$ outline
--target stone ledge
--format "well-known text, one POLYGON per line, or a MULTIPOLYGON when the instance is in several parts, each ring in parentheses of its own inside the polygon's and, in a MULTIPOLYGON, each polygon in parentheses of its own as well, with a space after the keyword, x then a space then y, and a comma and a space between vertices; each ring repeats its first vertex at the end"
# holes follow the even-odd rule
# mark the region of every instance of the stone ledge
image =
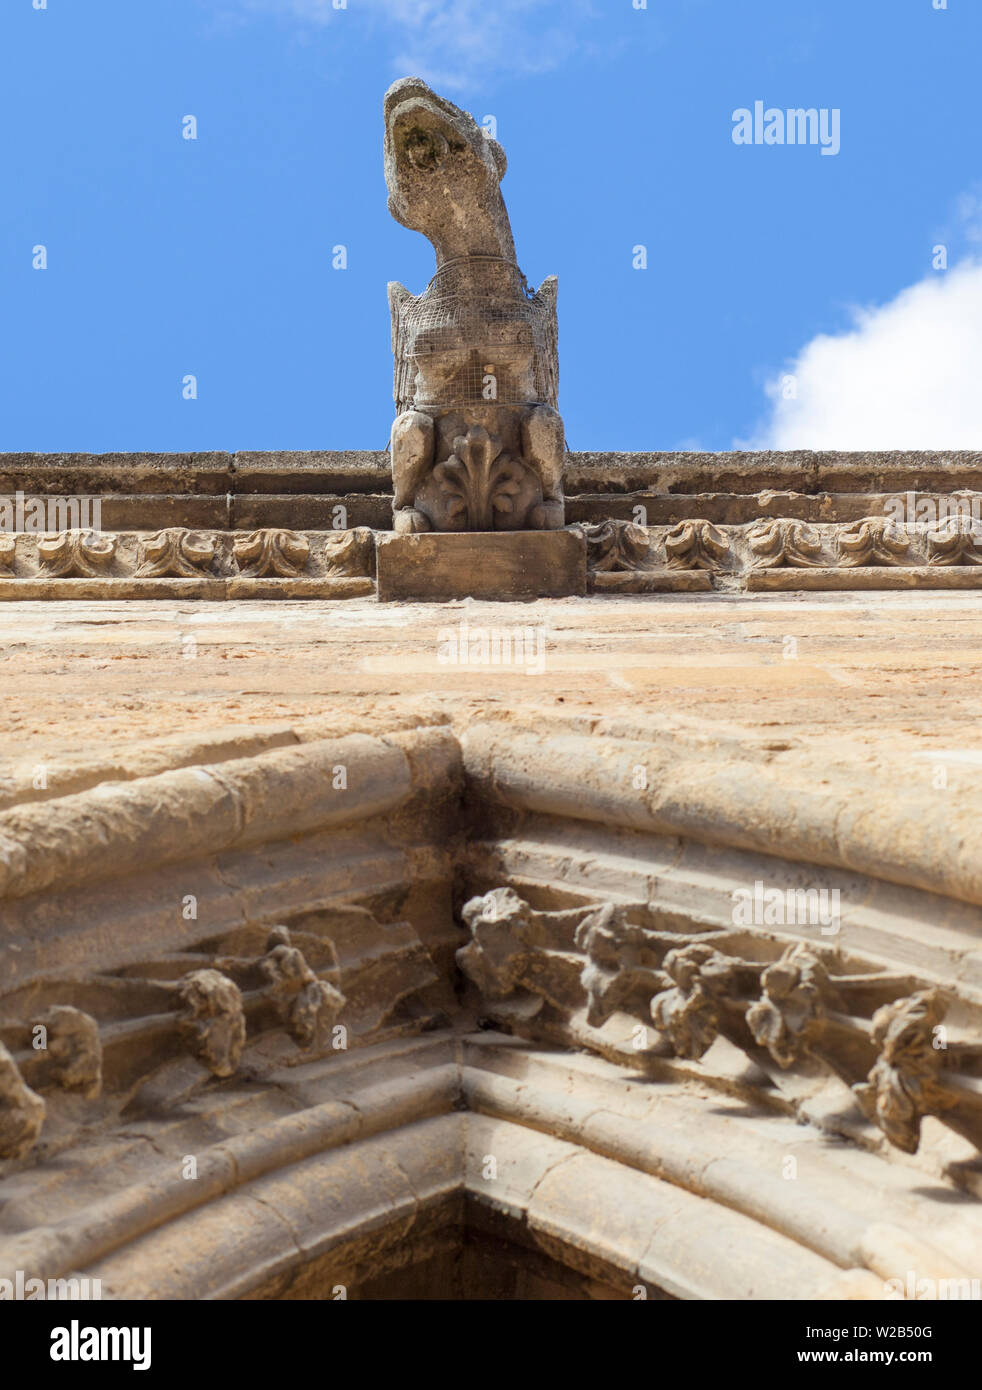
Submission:
POLYGON ((468 597, 499 600, 567 597, 586 593, 586 550, 583 535, 575 530, 546 531, 423 533, 406 535, 380 534, 375 538, 379 601, 414 598, 441 601, 468 597))

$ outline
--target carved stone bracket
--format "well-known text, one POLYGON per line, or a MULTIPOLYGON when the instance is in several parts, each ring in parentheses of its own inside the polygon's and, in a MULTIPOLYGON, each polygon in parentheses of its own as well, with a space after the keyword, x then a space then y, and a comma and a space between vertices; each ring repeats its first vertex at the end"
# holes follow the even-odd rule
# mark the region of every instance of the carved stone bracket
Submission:
POLYGON ((241 992, 234 982, 218 970, 204 969, 188 973, 180 983, 179 994, 188 1011, 179 1021, 179 1027, 193 1054, 217 1077, 229 1077, 237 1071, 246 1039, 246 1025, 241 992))
POLYGON ((964 565, 982 565, 982 553, 977 548, 977 544, 982 538, 982 530, 968 517, 949 517, 941 527, 927 531, 929 564, 937 566, 964 565))
POLYGON ((320 1040, 325 1029, 331 1026, 345 1004, 345 997, 327 981, 318 978, 299 949, 292 945, 287 927, 274 927, 267 944, 267 954, 259 961, 259 968, 269 983, 269 993, 275 1001, 284 1027, 300 1048, 307 1049, 320 1040))
POLYGON ((651 546, 650 537, 646 528, 627 521, 612 519, 604 522, 586 525, 582 527, 587 546, 587 564, 590 571, 608 573, 641 571, 651 567, 651 546))
POLYGON ((854 1086, 854 1092, 868 1118, 873 1119, 891 1142, 906 1152, 915 1153, 919 1144, 921 1120, 926 1114, 943 1118, 956 1102, 942 1077, 944 1051, 937 1047, 937 1031, 947 1008, 938 991, 924 990, 879 1008, 872 1019, 872 1042, 878 1049, 878 1056, 866 1082, 854 1086))
POLYGON ((470 900, 462 909, 462 917, 472 936, 471 942, 457 952, 457 961, 461 969, 476 985, 487 1000, 506 1005, 506 1013, 528 1018, 536 1015, 546 1001, 563 1013, 583 1004, 583 992, 579 980, 581 965, 580 959, 553 949, 541 920, 547 914, 537 914, 511 888, 502 888, 470 900))
POLYGON ((18 1159, 26 1156, 36 1144, 43 1125, 46 1109, 43 1099, 27 1086, 6 1046, 0 1042, 0 1159, 18 1159))

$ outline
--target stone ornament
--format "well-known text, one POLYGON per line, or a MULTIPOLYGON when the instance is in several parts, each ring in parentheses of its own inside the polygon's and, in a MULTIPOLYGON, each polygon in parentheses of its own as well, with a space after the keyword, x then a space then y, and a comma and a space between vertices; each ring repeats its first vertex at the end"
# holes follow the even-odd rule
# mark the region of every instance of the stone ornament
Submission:
POLYGON ((729 541, 723 532, 710 522, 702 520, 688 520, 679 523, 666 534, 664 540, 668 568, 713 570, 719 568, 730 550, 729 541))
POLYGON ((349 577, 370 576, 374 573, 375 563, 374 533, 366 526, 337 533, 328 537, 323 550, 325 571, 328 575, 349 577))
POLYGON ((66 1090, 79 1092, 88 1099, 98 1098, 102 1089, 102 1048, 97 1021, 88 1014, 72 1006, 54 1005, 38 1016, 34 1022, 44 1026, 46 1033, 46 1048, 42 1054, 46 1063, 46 1080, 66 1090))
POLYGON ((949 517, 941 527, 928 530, 927 535, 929 557, 928 564, 941 566, 982 564, 982 553, 977 548, 977 542, 982 539, 982 530, 968 517, 949 517))
POLYGON ((214 537, 208 533, 192 531, 186 528, 164 528, 141 543, 141 562, 136 571, 136 577, 166 577, 199 578, 207 571, 215 556, 216 546, 214 537))
POLYGON ((46 1111, 45 1102, 24 1081, 8 1049, 0 1041, 0 1159, 19 1159, 25 1157, 36 1144, 42 1128, 46 1111))
POLYGON ((818 1041, 824 1031, 829 984, 828 973, 822 961, 803 944, 788 948, 780 960, 763 970, 760 981, 762 990, 761 998, 749 1006, 745 1018, 756 1043, 765 1048, 782 1070, 791 1067, 818 1041))
POLYGON ((233 552, 240 574, 246 577, 267 577, 298 578, 306 567, 310 554, 310 544, 306 537, 288 530, 272 528, 264 528, 233 540, 233 552))
POLYGON ((820 557, 821 539, 813 528, 799 521, 782 519, 770 521, 762 521, 752 525, 747 534, 749 546, 755 557, 753 568, 775 568, 783 566, 805 567, 820 566, 824 563, 820 557))
POLYGON ((179 1020, 179 1029, 194 1055, 217 1078, 229 1077, 237 1071, 246 1040, 246 1025, 241 992, 233 980, 215 968, 189 972, 179 984, 179 996, 187 1011, 179 1020))
POLYGON ((631 522, 613 519, 608 521, 582 526, 587 545, 587 565, 592 572, 623 573, 642 571, 650 567, 650 537, 646 528, 631 522))
POLYGON ((910 537, 905 528, 896 525, 887 517, 864 519, 840 530, 838 535, 840 562, 843 566, 895 566, 903 563, 910 546, 910 537))
POLYGON ((324 1031, 332 1025, 346 1003, 344 996, 327 981, 318 978, 299 949, 292 945, 289 929, 280 925, 272 929, 267 946, 267 953, 258 963, 260 971, 268 982, 269 994, 274 1001, 286 1030, 297 1045, 306 1050, 320 1040, 324 1031))
POLYGON ((47 534, 38 539, 38 553, 41 570, 46 575, 52 577, 81 577, 94 578, 102 576, 112 560, 116 550, 116 537, 102 532, 73 530, 55 534, 47 534))
POLYGON ((395 281, 389 285, 396 413, 390 443, 394 496, 394 527, 397 532, 560 529, 564 524, 563 472, 566 437, 557 408, 558 379, 556 281, 552 276, 532 293, 515 261, 515 247, 499 183, 506 169, 505 151, 466 114, 415 77, 395 82, 385 97, 385 169, 390 212, 402 225, 425 235, 434 247, 437 269, 427 289, 417 297, 395 281))
POLYGON ((487 1000, 496 1001, 509 1016, 533 1018, 546 1003, 563 1015, 583 1004, 579 962, 555 948, 544 925, 550 914, 536 913, 511 888, 501 888, 467 901, 461 915, 473 939, 455 955, 459 966, 487 1000))

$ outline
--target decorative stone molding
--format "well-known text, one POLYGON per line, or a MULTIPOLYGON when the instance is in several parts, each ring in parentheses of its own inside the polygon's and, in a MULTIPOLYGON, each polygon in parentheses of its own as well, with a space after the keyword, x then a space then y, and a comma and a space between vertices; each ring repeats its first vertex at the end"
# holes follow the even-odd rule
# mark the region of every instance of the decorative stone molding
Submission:
POLYGON ((910 536, 904 529, 891 522, 889 518, 868 518, 840 530, 838 538, 840 561, 843 566, 872 566, 877 565, 894 566, 904 563, 904 558, 910 548, 910 536))
POLYGON ((170 577, 197 578, 207 571, 215 557, 216 547, 214 536, 203 532, 197 532, 181 527, 171 527, 160 531, 142 542, 141 551, 141 562, 136 572, 137 577, 155 578, 170 577))
POLYGON ((711 570, 719 568, 730 551, 729 541, 720 529, 707 521, 693 520, 681 522, 665 534, 664 540, 668 568, 711 570))
POLYGON ((375 538, 369 527, 324 532, 297 532, 274 526, 248 532, 194 531, 177 526, 150 535, 140 532, 120 532, 68 531, 40 536, 30 532, 0 533, 0 599, 77 597, 89 599, 200 597, 214 599, 257 597, 348 598, 374 594, 375 538))
POLYGON ((968 518, 949 518, 940 528, 927 530, 929 564, 942 566, 959 565, 982 565, 982 555, 977 546, 982 537, 982 529, 968 518))
POLYGON ((792 520, 760 521, 750 527, 747 533, 747 539, 754 557, 753 568, 801 567, 818 566, 822 564, 819 554, 821 549, 821 538, 815 530, 806 524, 792 520))
POLYGON ((292 531, 273 528, 264 528, 233 540, 233 553, 240 572, 244 576, 257 578, 272 575, 283 578, 297 578, 306 567, 310 554, 310 544, 307 538, 292 531))
POLYGON ((38 555, 43 573, 52 577, 101 577, 112 560, 116 549, 116 537, 105 533, 91 531, 74 530, 56 534, 46 535, 38 539, 38 555))

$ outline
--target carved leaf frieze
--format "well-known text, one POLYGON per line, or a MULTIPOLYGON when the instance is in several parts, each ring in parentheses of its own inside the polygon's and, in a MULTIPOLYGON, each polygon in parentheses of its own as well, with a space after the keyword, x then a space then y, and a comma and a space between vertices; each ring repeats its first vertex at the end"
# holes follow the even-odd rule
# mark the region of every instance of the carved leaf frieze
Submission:
POLYGON ((147 538, 141 544, 139 565, 135 577, 168 577, 201 578, 215 558, 216 548, 215 538, 207 533, 191 531, 185 527, 166 528, 147 538))
POLYGON ((587 568, 596 572, 629 572, 643 570, 650 567, 650 537, 645 527, 619 519, 611 519, 604 522, 585 525, 583 529, 587 547, 587 568))
POLYGON ((713 570, 719 568, 729 552, 730 544, 725 534, 713 524, 704 520, 694 519, 680 522, 666 533, 664 541, 668 567, 674 569, 690 569, 713 570))
POLYGON ((801 567, 819 567, 824 563, 821 557, 821 538, 813 528, 797 520, 778 519, 758 522, 749 528, 746 538, 755 557, 753 564, 754 568, 801 567))
POLYGON ((39 538, 37 546, 41 572, 48 577, 102 577, 116 552, 116 537, 102 532, 79 530, 71 530, 55 534, 48 534, 39 538))
POLYGON ((290 530, 274 528, 264 528, 252 532, 246 536, 236 538, 233 543, 233 553, 240 572, 245 577, 262 577, 273 576, 285 578, 295 578, 300 576, 307 564, 310 554, 310 544, 306 537, 290 530))

